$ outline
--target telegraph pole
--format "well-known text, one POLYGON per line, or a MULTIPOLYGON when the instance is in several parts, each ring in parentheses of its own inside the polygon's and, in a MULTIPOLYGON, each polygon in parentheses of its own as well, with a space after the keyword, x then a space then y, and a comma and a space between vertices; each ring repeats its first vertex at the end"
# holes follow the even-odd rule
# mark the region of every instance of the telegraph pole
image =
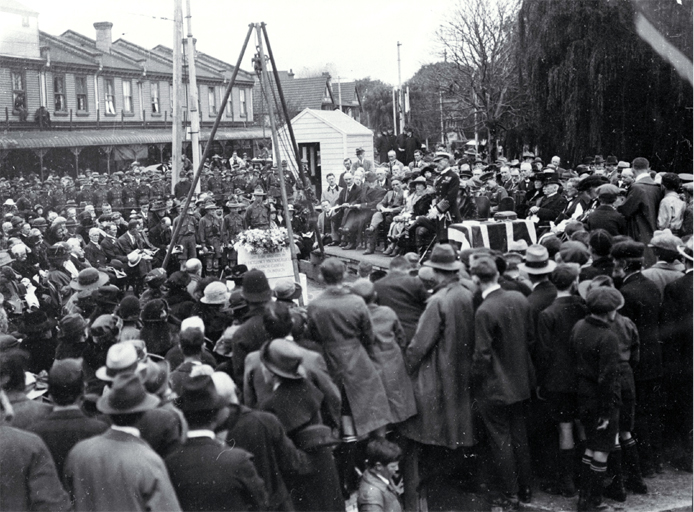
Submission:
POLYGON ((173 41, 173 101, 172 124, 172 174, 171 193, 174 193, 175 185, 180 179, 180 175, 182 163, 181 152, 181 99, 182 65, 182 33, 183 29, 182 10, 182 0, 174 0, 174 18, 173 41))
MULTIPOLYGON (((191 6, 190 7, 191 0, 186 0, 187 38, 187 58, 189 78, 189 107, 191 123, 190 131, 193 161, 193 167, 198 170, 200 162, 200 144, 199 140, 200 132, 200 118, 198 96, 198 90, 196 78, 195 57, 195 43, 192 33, 191 6)), ((200 185, 198 180, 196 187, 196 193, 200 193, 200 185)))
POLYGON ((401 68, 400 47, 402 45, 398 40, 397 44, 398 66, 398 96, 399 118, 399 130, 398 134, 403 133, 404 123, 404 100, 402 92, 401 72, 401 68))
MULTIPOLYGON (((273 102, 268 97, 268 111, 271 127, 274 152, 275 152, 274 165, 278 170, 280 185, 283 210, 288 238, 288 243, 290 251, 295 282, 300 282, 296 251, 293 235, 293 231, 289 214, 288 201, 286 190, 284 173, 281 167, 281 157, 273 102)), ((271 94, 271 85, 263 48, 262 35, 262 24, 256 24, 258 46, 257 46, 260 62, 262 75, 261 79, 265 84, 265 89, 271 94)), ((300 299, 300 304, 303 305, 303 299, 300 299)), ((288 118, 287 123, 292 122, 288 118)))

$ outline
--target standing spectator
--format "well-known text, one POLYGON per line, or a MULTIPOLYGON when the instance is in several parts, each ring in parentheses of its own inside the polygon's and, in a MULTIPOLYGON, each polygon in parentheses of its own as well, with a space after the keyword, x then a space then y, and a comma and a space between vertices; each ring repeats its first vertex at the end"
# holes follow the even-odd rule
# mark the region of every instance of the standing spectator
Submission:
POLYGON ((532 288, 532 292, 527 298, 530 307, 533 320, 533 326, 537 326, 537 320, 540 312, 552 304, 557 296, 557 289, 549 278, 556 267, 556 262, 549 259, 549 253, 546 247, 535 243, 527 248, 525 262, 519 265, 520 270, 528 274, 532 288))
POLYGON ((46 417, 51 411, 50 405, 39 401, 30 400, 26 393, 26 378, 25 374, 29 357, 27 353, 17 348, 12 348, 0 353, 0 383, 2 391, 6 396, 13 410, 13 416, 9 423, 11 426, 21 429, 26 429, 46 417))
POLYGON ((224 401, 217 391, 211 375, 201 373, 187 377, 183 382, 180 405, 190 428, 187 441, 166 457, 166 466, 184 511, 230 511, 237 510, 252 511, 265 509, 267 498, 266 490, 253 464, 251 454, 242 449, 228 446, 215 438, 214 430, 226 420, 224 401))
POLYGON ((498 271, 494 260, 485 254, 472 260, 471 273, 482 294, 483 301, 475 313, 475 339, 472 372, 477 382, 478 396, 480 400, 480 413, 491 444, 492 457, 499 472, 502 488, 497 503, 502 506, 516 506, 519 502, 530 503, 532 495, 532 476, 524 414, 524 402, 530 398, 532 382, 532 365, 530 361, 529 348, 532 344, 534 331, 530 308, 526 299, 520 292, 503 290, 498 284, 498 271))
POLYGON ((623 215, 615 209, 614 204, 620 194, 620 189, 612 184, 605 184, 598 187, 596 191, 598 199, 600 205, 590 213, 584 222, 587 229, 591 231, 598 229, 603 229, 613 236, 625 234, 626 228, 626 221, 623 215))
POLYGON ((377 511, 390 512, 402 512, 399 495, 392 481, 392 477, 398 470, 398 465, 402 450, 396 445, 383 439, 375 439, 369 442, 366 452, 367 458, 367 469, 363 474, 358 493, 357 502, 359 512, 373 512, 377 511))
MULTIPOLYGON (((635 177, 634 183, 630 186, 624 203, 617 210, 625 216, 627 223, 627 229, 626 234, 638 242, 645 244, 649 243, 657 226, 657 219, 662 193, 659 185, 654 182, 649 173, 650 167, 648 160, 642 157, 637 157, 632 163, 632 167, 635 177)), ((651 251, 647 248, 645 258, 646 265, 651 265, 656 261, 651 251)))
POLYGON ((146 411, 156 408, 159 402, 157 396, 147 393, 140 378, 135 373, 124 373, 116 377, 111 388, 97 402, 97 409, 110 418, 112 425, 104 434, 82 441, 75 446, 68 456, 65 467, 65 483, 77 511, 121 510, 139 511, 152 510, 180 511, 179 503, 163 461, 140 436, 140 432, 136 425, 146 411))
POLYGON ((582 476, 578 510, 602 510, 603 481, 607 467, 607 459, 618 432, 619 398, 619 358, 618 337, 609 327, 624 300, 618 291, 609 287, 597 287, 588 292, 587 303, 590 314, 586 319, 579 321, 572 331, 571 342, 576 359, 577 388, 580 419, 586 433, 586 446, 582 461, 582 476))
POLYGON ((660 417, 662 404, 662 353, 658 330, 661 296, 658 286, 641 272, 643 266, 645 245, 639 242, 626 241, 615 244, 612 249, 612 256, 615 261, 614 277, 615 282, 625 301, 621 314, 631 319, 637 327, 640 340, 640 361, 634 373, 636 384, 636 413, 635 432, 638 439, 643 476, 650 476, 663 470, 660 455, 662 428, 660 417))
POLYGON ((642 274, 656 284, 662 297, 665 289, 666 285, 682 277, 684 269, 684 266, 680 260, 682 257, 677 249, 682 245, 682 241, 671 233, 669 229, 656 231, 649 244, 657 258, 656 263, 650 267, 642 271, 642 274))
POLYGON ((662 175, 661 184, 664 189, 665 194, 658 208, 657 229, 660 230, 669 229, 676 234, 681 229, 686 203, 680 199, 679 194, 681 183, 679 176, 674 173, 668 172, 662 175))

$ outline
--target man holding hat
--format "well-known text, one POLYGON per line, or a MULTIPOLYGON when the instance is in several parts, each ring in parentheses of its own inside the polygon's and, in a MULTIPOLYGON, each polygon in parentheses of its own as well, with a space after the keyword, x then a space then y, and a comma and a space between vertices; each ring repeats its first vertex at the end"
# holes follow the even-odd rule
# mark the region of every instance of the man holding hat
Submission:
POLYGON ((98 411, 110 417, 112 425, 104 434, 79 442, 69 454, 65 466, 65 483, 77 511, 119 510, 142 511, 149 510, 176 511, 181 509, 164 462, 140 436, 140 432, 136 425, 146 411, 156 408, 161 400, 154 395, 147 393, 139 376, 134 373, 128 372, 116 376, 112 386, 97 402, 98 411))
POLYGON ((215 429, 224 423, 228 415, 227 405, 217 391, 209 367, 199 367, 183 382, 179 405, 185 416, 189 426, 187 441, 166 457, 166 463, 173 487, 180 498, 182 510, 264 510, 267 500, 267 494, 263 481, 258 475, 251 454, 242 449, 228 446, 215 438, 215 429))

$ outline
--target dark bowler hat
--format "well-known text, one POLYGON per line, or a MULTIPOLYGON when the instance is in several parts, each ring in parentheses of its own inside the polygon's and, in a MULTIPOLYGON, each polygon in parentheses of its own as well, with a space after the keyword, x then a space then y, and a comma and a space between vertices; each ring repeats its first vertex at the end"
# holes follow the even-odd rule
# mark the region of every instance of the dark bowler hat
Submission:
POLYGON ((611 255, 614 259, 635 260, 639 260, 644 257, 645 245, 644 243, 633 241, 625 241, 614 244, 611 250, 611 255))
POLYGON ((104 414, 132 414, 142 412, 156 408, 161 400, 153 394, 147 393, 140 377, 133 373, 125 373, 117 376, 114 381, 112 386, 97 402, 97 409, 104 414))
POLYGON ((616 156, 612 155, 608 155, 607 159, 605 160, 605 164, 608 165, 612 165, 616 166, 618 164, 618 160, 616 156))
POLYGON ((302 356, 297 345, 292 342, 285 339, 276 339, 266 343, 261 349, 260 356, 261 361, 270 372, 281 377, 295 380, 304 378, 306 375, 302 365, 302 356))
POLYGON ((256 269, 252 269, 243 276, 241 296, 249 302, 256 303, 265 302, 272 299, 272 291, 269 285, 267 278, 263 272, 256 269))
POLYGON ((217 391, 212 378, 210 375, 201 374, 184 379, 181 396, 178 401, 179 408, 183 411, 197 411, 216 410, 224 407, 224 401, 217 391))
POLYGON ((462 269, 462 263, 457 260, 453 247, 447 244, 438 244, 434 246, 430 259, 423 265, 436 269, 447 271, 456 271, 462 269))

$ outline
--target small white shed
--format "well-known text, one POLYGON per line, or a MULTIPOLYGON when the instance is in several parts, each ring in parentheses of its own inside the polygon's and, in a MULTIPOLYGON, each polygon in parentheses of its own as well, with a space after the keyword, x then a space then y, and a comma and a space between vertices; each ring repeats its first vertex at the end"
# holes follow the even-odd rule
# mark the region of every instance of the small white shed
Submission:
MULTIPOLYGON (((366 151, 366 159, 374 161, 373 138, 372 131, 349 116, 338 110, 330 111, 310 109, 306 108, 291 121, 294 132, 302 157, 308 159, 311 176, 311 181, 315 184, 318 197, 323 189, 327 187, 326 175, 333 172, 338 180, 340 175, 345 169, 342 162, 348 157, 354 161, 356 157, 356 149, 360 147, 366 151)), ((287 127, 283 126, 278 133, 280 148, 281 158, 288 161, 291 168, 295 168, 292 164, 294 158, 290 151, 291 145, 287 127)))

